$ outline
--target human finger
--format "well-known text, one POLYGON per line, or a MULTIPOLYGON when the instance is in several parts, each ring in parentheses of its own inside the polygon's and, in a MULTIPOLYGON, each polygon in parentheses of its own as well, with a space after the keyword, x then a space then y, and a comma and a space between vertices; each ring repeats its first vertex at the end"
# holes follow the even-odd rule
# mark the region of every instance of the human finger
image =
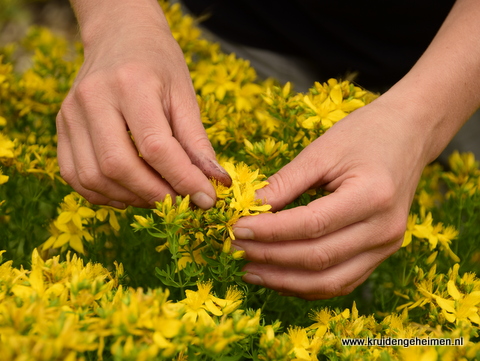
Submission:
POLYGON ((121 105, 121 110, 133 135, 137 147, 145 161, 154 169, 161 174, 176 192, 183 195, 190 194, 192 202, 205 209, 212 207, 216 199, 215 190, 205 174, 194 164, 174 135, 165 113, 171 110, 166 108, 159 99, 154 99, 152 95, 138 95, 133 88, 130 102, 121 105))
POLYGON ((400 240, 405 230, 405 225, 397 230, 383 225, 391 223, 384 219, 375 219, 355 223, 336 231, 315 239, 282 241, 265 244, 257 241, 236 239, 231 245, 237 249, 245 251, 245 256, 250 262, 275 265, 284 267, 318 271, 323 270, 352 258, 361 253, 390 244, 397 249, 401 246, 400 240))
POLYGON ((258 285, 272 289, 286 295, 292 295, 310 300, 330 298, 345 295, 351 292, 360 284, 365 281, 368 277, 379 264, 384 261, 387 256, 389 246, 385 246, 388 249, 383 252, 378 249, 363 253, 347 261, 321 271, 315 271, 300 269, 285 268, 281 266, 252 263, 245 266, 244 271, 248 272, 242 277, 246 282, 258 285))
POLYGON ((103 204, 122 209, 126 207, 125 203, 113 200, 101 194, 85 189, 78 181, 76 174, 76 169, 73 158, 73 153, 64 128, 62 115, 60 110, 57 116, 57 133, 58 137, 57 148, 57 158, 62 178, 70 184, 75 191, 82 195, 93 204, 103 204))
POLYGON ((378 212, 382 208, 388 209, 391 191, 384 188, 383 192, 379 189, 374 193, 367 191, 373 186, 359 180, 345 180, 340 187, 333 192, 306 205, 293 208, 274 213, 264 214, 242 218, 234 226, 235 237, 239 239, 253 239, 266 242, 317 238, 349 225, 366 219, 378 212))
POLYGON ((172 104, 170 113, 172 119, 170 122, 175 137, 190 158, 191 162, 203 172, 207 178, 211 178, 215 179, 227 187, 231 186, 232 180, 224 168, 220 166, 216 159, 215 152, 212 145, 209 140, 204 127, 201 121, 200 112, 191 80, 188 73, 184 74, 185 80, 182 86, 175 87, 175 96, 172 97, 172 104))
MULTIPOLYGON (((127 207, 127 204, 120 200, 122 197, 117 198, 118 193, 112 198, 84 187, 77 174, 78 167, 75 163, 74 154, 79 152, 73 152, 73 150, 65 127, 61 109, 57 116, 57 133, 58 137, 57 148, 57 157, 60 170, 60 174, 65 181, 76 191, 92 204, 105 204, 116 208, 123 209, 127 207)), ((89 168, 92 164, 96 164, 95 158, 90 156, 89 168)), ((132 202, 139 205, 136 206, 140 206, 144 203, 140 200, 132 202)), ((82 160, 86 160, 85 153, 82 151, 82 160)), ((128 194, 128 198, 132 199, 132 195, 128 194)), ((126 190, 122 189, 123 193, 128 192, 126 190)))
POLYGON ((126 130, 125 126, 115 110, 105 105, 95 109, 95 102, 84 102, 80 111, 68 98, 64 104, 61 112, 71 148, 75 165, 75 176, 70 178, 69 183, 77 186, 79 192, 94 204, 104 204, 95 194, 99 194, 110 199, 138 207, 152 207, 155 200, 161 199, 165 194, 173 191, 164 180, 160 179, 153 183, 158 177, 140 158, 126 130), (138 183, 151 182, 155 185, 148 185, 149 189, 156 185, 160 188, 151 190, 152 195, 139 193, 135 184, 129 189, 122 184, 121 180, 125 178, 135 178, 138 183))

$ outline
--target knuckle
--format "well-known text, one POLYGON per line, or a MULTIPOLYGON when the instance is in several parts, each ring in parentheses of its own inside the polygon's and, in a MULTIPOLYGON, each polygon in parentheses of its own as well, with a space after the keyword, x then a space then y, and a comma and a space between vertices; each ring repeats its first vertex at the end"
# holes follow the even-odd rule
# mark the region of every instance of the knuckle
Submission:
POLYGON ((165 140, 158 136, 158 134, 154 132, 147 132, 147 134, 141 139, 137 141, 137 145, 138 149, 145 160, 149 163, 154 161, 162 163, 166 160, 169 155, 167 144, 165 140))
POLYGON ((141 198, 150 205, 153 206, 155 205, 155 202, 163 201, 168 192, 169 193, 170 193, 173 199, 175 199, 176 194, 171 192, 167 190, 167 188, 161 186, 159 187, 157 183, 150 185, 150 187, 146 187, 142 189, 141 190, 141 198))
POLYGON ((169 180, 169 184, 176 190, 184 187, 182 186, 186 184, 191 176, 187 173, 183 173, 177 172, 173 178, 169 180))
POLYGON ((75 102, 78 102, 79 104, 86 105, 91 103, 97 101, 98 97, 99 87, 101 84, 96 76, 90 76, 82 79, 79 83, 75 85, 74 92, 74 96, 64 102, 66 109, 73 107, 75 102))
POLYGON ((270 184, 271 187, 273 192, 282 194, 289 189, 288 185, 288 181, 285 178, 283 174, 279 172, 273 175, 269 178, 270 184))
POLYGON ((111 179, 117 180, 125 177, 127 173, 122 165, 124 163, 125 157, 120 153, 115 150, 109 150, 102 154, 99 158, 99 165, 101 173, 107 177, 111 179))
MULTIPOLYGON (((305 223, 303 229, 305 233, 305 238, 318 238, 324 234, 325 230, 326 224, 331 224, 328 219, 328 215, 312 209, 310 213, 310 217, 305 217, 305 223)), ((311 209, 310 204, 306 206, 311 209)))
POLYGON ((375 207, 385 210, 390 209, 394 206, 396 190, 395 184, 393 180, 389 178, 384 178, 378 187, 376 187, 375 192, 371 192, 374 196, 373 201, 375 207))
POLYGON ((312 249, 309 249, 307 254, 304 258, 304 267, 309 270, 318 271, 324 270, 332 265, 335 257, 332 257, 330 253, 323 248, 316 247, 312 249))
POLYGON ((288 292, 288 293, 292 292, 292 286, 289 282, 286 277, 284 277, 277 280, 278 284, 275 285, 274 289, 280 292, 288 292))
POLYGON ((407 220, 406 217, 400 217, 390 217, 387 222, 389 225, 388 229, 387 229, 382 232, 382 236, 378 238, 378 242, 377 246, 381 247, 386 246, 393 245, 392 248, 400 248, 402 243, 406 228, 406 224, 407 220))
POLYGON ((350 285, 351 286, 347 286, 342 289, 339 295, 340 296, 345 296, 351 293, 355 290, 356 286, 350 285))
POLYGON ((403 238, 407 226, 406 224, 407 220, 402 219, 401 217, 397 217, 397 219, 391 222, 390 225, 391 239, 396 240, 394 241, 401 239, 399 238, 403 238))
POLYGON ((60 175, 67 183, 71 185, 74 183, 76 176, 76 172, 74 168, 75 167, 71 167, 60 165, 59 163, 59 167, 60 175))
POLYGON ((261 263, 270 264, 274 264, 274 253, 273 253, 271 248, 269 247, 265 247, 267 248, 262 249, 261 261, 260 261, 261 263))
POLYGON ((81 186, 86 189, 91 190, 96 190, 100 189, 102 182, 100 174, 95 170, 94 170, 90 168, 86 169, 79 169, 77 172, 78 181, 81 186))
POLYGON ((89 203, 97 205, 101 205, 106 204, 106 198, 102 196, 99 194, 92 192, 87 192, 83 194, 82 195, 89 203))
POLYGON ((267 203, 272 205, 276 209, 281 209, 287 204, 284 202, 277 204, 274 200, 279 197, 274 196, 280 194, 288 194, 292 188, 288 186, 288 183, 281 171, 279 171, 268 178, 269 186, 263 189, 262 190, 263 199, 267 203))
MULTIPOLYGON (((264 241, 269 242, 280 241, 284 239, 284 235, 289 232, 289 228, 287 224, 283 222, 279 222, 275 217, 275 214, 264 214, 265 223, 272 226, 262 228, 263 230, 261 237, 264 241)), ((266 249, 270 251, 270 248, 266 249)))
POLYGON ((158 191, 152 191, 146 193, 148 194, 143 197, 149 205, 154 206, 156 202, 160 202, 165 198, 166 194, 167 193, 158 193, 158 191))
POLYGON ((58 135, 63 135, 67 129, 72 127, 71 126, 72 119, 74 119, 77 113, 78 113, 74 97, 69 93, 63 101, 60 110, 57 114, 56 121, 57 129, 60 134, 58 135), (64 128, 65 125, 67 128, 64 128))
POLYGON ((126 90, 130 92, 132 88, 136 89, 140 87, 147 88, 154 86, 156 77, 143 64, 137 63, 128 63, 118 67, 115 71, 115 81, 120 89, 126 90))
POLYGON ((121 88, 125 88, 127 89, 133 86, 136 86, 136 79, 138 79, 140 72, 139 67, 134 64, 127 64, 129 65, 124 65, 116 69, 115 78, 116 82, 121 88))
POLYGON ((344 293, 342 293, 345 288, 343 282, 335 277, 325 277, 322 281, 323 285, 324 284, 323 288, 320 293, 324 295, 329 298, 338 297, 336 296, 340 296, 344 293))

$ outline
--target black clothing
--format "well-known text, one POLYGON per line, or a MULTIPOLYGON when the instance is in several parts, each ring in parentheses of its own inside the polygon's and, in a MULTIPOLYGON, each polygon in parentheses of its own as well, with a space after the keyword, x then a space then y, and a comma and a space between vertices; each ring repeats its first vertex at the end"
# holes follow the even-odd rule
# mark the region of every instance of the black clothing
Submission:
POLYGON ((367 88, 380 88, 392 85, 407 73, 428 46, 453 6, 454 0, 378 0, 364 1, 344 0, 340 1, 308 0, 183 0, 184 5, 196 16, 209 15, 202 25, 221 37, 244 45, 271 50, 283 54, 297 55, 311 60, 324 76, 340 78, 348 72, 358 72, 357 83, 367 88))

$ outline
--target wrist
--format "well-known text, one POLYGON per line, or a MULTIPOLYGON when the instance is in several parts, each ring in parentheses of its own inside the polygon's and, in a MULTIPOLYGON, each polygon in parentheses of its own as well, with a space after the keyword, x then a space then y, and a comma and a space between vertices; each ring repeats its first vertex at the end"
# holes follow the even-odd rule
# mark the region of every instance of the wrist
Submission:
POLYGON ((418 145, 417 149, 425 165, 436 159, 463 125, 476 110, 475 102, 463 86, 461 81, 456 80, 453 74, 444 74, 436 76, 425 71, 419 73, 414 70, 406 76, 388 91, 380 97, 387 106, 392 107, 401 114, 401 120, 418 145))
POLYGON ((109 41, 109 39, 121 39, 125 36, 131 35, 133 29, 144 27, 148 27, 150 32, 154 29, 170 32, 168 23, 159 4, 156 0, 71 0, 77 19, 79 25, 81 38, 86 52, 91 48, 104 41, 109 41))

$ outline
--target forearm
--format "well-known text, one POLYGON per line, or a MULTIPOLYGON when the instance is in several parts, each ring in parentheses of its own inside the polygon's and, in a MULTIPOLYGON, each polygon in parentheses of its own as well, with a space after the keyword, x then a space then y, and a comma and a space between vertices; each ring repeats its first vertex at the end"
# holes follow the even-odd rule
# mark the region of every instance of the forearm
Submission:
POLYGON ((380 98, 391 103, 397 102, 399 111, 410 113, 408 119, 412 119, 412 123, 407 125, 413 133, 423 138, 420 146, 425 164, 434 160, 466 121, 480 107, 480 2, 476 0, 458 0, 436 36, 426 51, 407 75, 380 98))
POLYGON ((123 35, 128 35, 132 28, 148 27, 163 31, 169 32, 169 27, 161 8, 156 0, 69 0, 75 12, 79 24, 83 45, 87 48, 95 44, 105 37, 114 36, 119 37, 123 35))

